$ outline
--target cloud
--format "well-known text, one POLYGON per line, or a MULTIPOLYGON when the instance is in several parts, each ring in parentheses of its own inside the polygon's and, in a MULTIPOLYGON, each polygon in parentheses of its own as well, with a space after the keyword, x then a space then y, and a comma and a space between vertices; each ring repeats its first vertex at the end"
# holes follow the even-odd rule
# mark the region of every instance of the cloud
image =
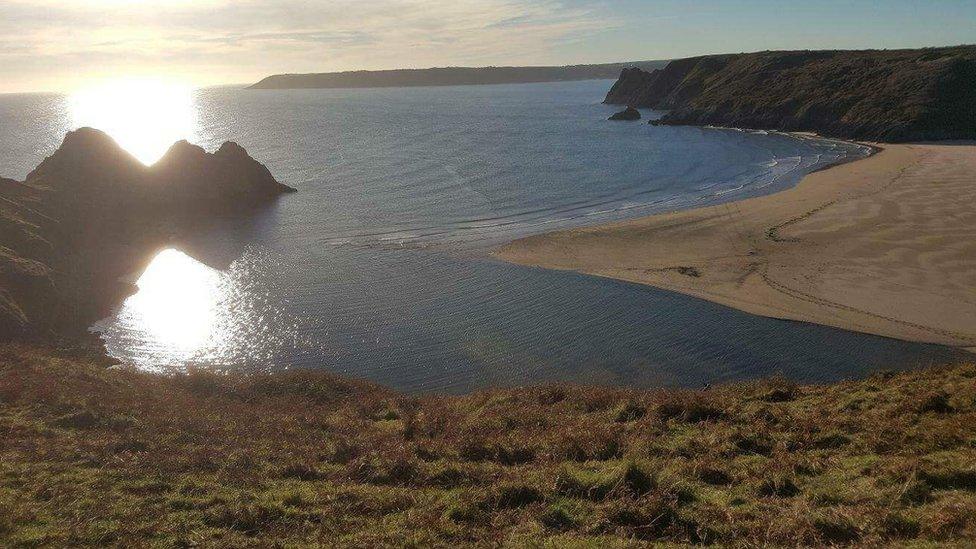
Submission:
POLYGON ((613 27, 616 23, 594 5, 552 0, 341 0, 310 2, 294 0, 276 1, 174 0, 155 2, 132 0, 97 0, 93 1, 7 0, 0 9, 0 78, 6 82, 45 82, 63 88, 87 74, 122 72, 170 72, 215 81, 258 78, 269 73, 457 65, 546 63, 559 58, 560 47, 613 27))

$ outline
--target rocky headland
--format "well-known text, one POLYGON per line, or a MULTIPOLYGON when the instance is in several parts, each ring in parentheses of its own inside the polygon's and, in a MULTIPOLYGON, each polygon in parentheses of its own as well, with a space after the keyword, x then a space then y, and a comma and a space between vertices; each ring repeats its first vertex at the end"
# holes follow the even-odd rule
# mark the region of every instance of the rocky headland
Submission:
POLYGON ((158 162, 147 168, 104 133, 87 127, 67 133, 60 147, 20 182, 4 178, 0 184, 0 340, 79 335, 89 324, 111 311, 134 287, 121 279, 139 269, 160 246, 178 243, 195 221, 216 216, 238 216, 271 202, 277 195, 295 190, 276 181, 266 167, 249 156, 241 146, 227 141, 214 154, 184 141, 176 142, 158 162))
POLYGON ((786 131, 808 131, 831 137, 883 142, 900 142, 976 138, 976 45, 910 50, 827 51, 787 51, 703 56, 672 61, 665 68, 650 72, 637 67, 625 69, 606 97, 605 103, 669 111, 654 123, 669 125, 704 125, 786 131))
POLYGON ((624 67, 638 67, 645 70, 655 70, 666 65, 668 61, 635 61, 637 62, 559 66, 497 67, 438 67, 434 68, 336 72, 330 73, 280 74, 267 77, 248 87, 252 89, 362 88, 510 84, 590 80, 615 78, 624 67))

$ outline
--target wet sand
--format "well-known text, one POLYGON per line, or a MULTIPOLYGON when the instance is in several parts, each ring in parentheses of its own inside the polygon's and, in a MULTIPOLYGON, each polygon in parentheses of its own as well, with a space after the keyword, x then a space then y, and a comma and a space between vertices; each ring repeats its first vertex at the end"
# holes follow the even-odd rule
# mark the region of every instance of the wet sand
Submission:
POLYGON ((641 283, 701 298, 763 316, 810 322, 907 340, 942 344, 976 350, 976 142, 927 144, 880 145, 876 155, 808 175, 795 187, 775 194, 716 206, 652 216, 629 221, 544 234, 515 241, 493 252, 498 258, 518 264, 573 271, 641 283))

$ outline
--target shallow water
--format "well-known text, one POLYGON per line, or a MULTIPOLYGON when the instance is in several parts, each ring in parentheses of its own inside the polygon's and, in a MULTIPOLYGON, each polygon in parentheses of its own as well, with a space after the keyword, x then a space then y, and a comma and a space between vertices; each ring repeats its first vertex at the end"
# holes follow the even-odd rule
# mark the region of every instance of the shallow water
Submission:
MULTIPOLYGON (((165 370, 193 365, 253 368, 314 367, 374 380, 407 391, 465 391, 483 387, 559 380, 637 386, 679 385, 688 386, 781 373, 806 382, 859 376, 879 368, 899 368, 945 360, 953 351, 805 324, 765 319, 660 290, 586 276, 506 265, 488 258, 489 249, 517 237, 557 229, 737 199, 770 192, 795 184, 802 175, 832 162, 865 154, 866 149, 847 144, 772 134, 606 122, 613 109, 599 103, 610 82, 593 82, 471 87, 358 90, 248 90, 219 88, 196 91, 184 106, 190 123, 176 126, 174 138, 185 137, 213 150, 225 139, 236 140, 283 182, 300 189, 249 220, 217 220, 183 250, 162 252, 139 281, 140 289, 114 316, 97 324, 112 355, 147 369, 165 370)), ((0 96, 0 124, 23 129, 0 136, 0 174, 20 178, 54 148, 66 129, 84 123, 98 126, 98 120, 80 120, 69 101, 57 96, 0 96)))

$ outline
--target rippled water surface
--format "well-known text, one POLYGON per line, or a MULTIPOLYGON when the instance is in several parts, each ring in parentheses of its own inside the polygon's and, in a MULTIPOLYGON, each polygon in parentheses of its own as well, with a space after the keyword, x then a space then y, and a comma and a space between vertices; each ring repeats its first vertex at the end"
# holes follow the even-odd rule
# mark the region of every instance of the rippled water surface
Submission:
MULTIPOLYGON (((300 189, 248 220, 216 220, 183 250, 164 250, 138 279, 140 291, 125 302, 116 315, 97 324, 112 355, 150 370, 168 370, 193 364, 250 368, 313 367, 371 379, 408 391, 464 391, 483 387, 557 380, 642 386, 699 384, 782 373, 804 381, 824 381, 945 359, 950 351, 816 326, 766 319, 652 288, 573 274, 518 267, 491 260, 490 248, 519 236, 767 193, 795 184, 803 174, 831 162, 864 154, 860 147, 835 142, 727 130, 661 127, 605 121, 613 109, 599 103, 610 82, 588 82, 501 86, 362 90, 245 90, 219 87, 176 96, 185 103, 169 104, 169 95, 155 99, 157 118, 180 121, 165 129, 213 150, 224 140, 237 140, 283 182, 300 189), (163 106, 175 114, 158 115, 163 106)), ((99 126, 98 109, 61 96, 0 96, 0 124, 18 129, 0 136, 0 175, 21 177, 55 147, 66 129, 82 124, 99 126)), ((110 132, 148 162, 161 153, 137 118, 113 112, 110 132)))

